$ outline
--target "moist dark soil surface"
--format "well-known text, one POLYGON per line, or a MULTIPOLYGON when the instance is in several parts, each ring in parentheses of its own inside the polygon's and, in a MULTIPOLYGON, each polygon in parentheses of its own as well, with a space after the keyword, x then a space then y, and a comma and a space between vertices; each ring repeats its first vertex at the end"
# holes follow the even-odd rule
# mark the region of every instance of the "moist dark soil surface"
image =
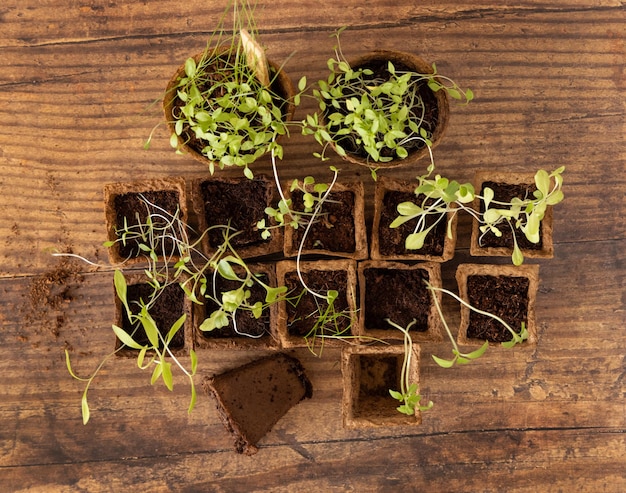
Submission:
MULTIPOLYGON (((484 275, 472 275, 467 277, 467 290, 469 302, 472 306, 499 316, 515 330, 520 331, 522 322, 527 322, 528 316, 528 300, 529 280, 524 277, 496 276, 484 275)), ((467 337, 496 342, 510 341, 513 337, 504 326, 490 317, 470 311, 469 325, 467 331, 467 337)))
MULTIPOLYGON (((489 181, 482 183, 481 196, 487 186, 494 191, 494 201, 510 202, 515 197, 522 199, 530 198, 536 189, 535 185, 499 183, 489 181)), ((502 237, 498 237, 490 231, 480 237, 480 247, 504 247, 512 249, 514 247, 513 236, 513 232, 506 222, 502 222, 498 227, 502 233, 502 237)), ((515 236, 518 245, 521 249, 534 250, 542 250, 542 243, 541 225, 539 242, 535 244, 529 241, 519 229, 515 229, 515 236)), ((484 214, 484 204, 481 200, 481 208, 480 212, 484 214)))
MULTIPOLYGON (((265 208, 271 205, 272 191, 270 182, 259 177, 252 180, 247 179, 235 182, 215 181, 208 180, 201 183, 200 189, 204 206, 204 213, 207 226, 228 225, 239 233, 231 238, 231 243, 234 248, 256 245, 270 241, 261 239, 261 234, 256 228, 257 222, 265 218, 265 208)), ((208 232, 209 245, 214 248, 219 247, 224 241, 223 228, 215 228, 208 232)))
MULTIPOLYGON (((164 288, 150 309, 149 312, 155 322, 160 333, 165 337, 173 325, 184 313, 184 292, 178 284, 173 284, 164 288)), ((127 298, 130 308, 133 313, 139 313, 140 309, 138 303, 142 300, 147 304, 153 292, 153 287, 145 283, 127 285, 127 298)), ((150 345, 149 340, 143 328, 140 323, 136 329, 132 326, 124 310, 122 321, 122 329, 131 335, 136 342, 142 345, 150 345)), ((184 346, 184 327, 181 327, 172 340, 169 346, 172 349, 182 349, 184 346)), ((162 348, 161 343, 158 347, 162 348)))
MULTIPOLYGON (((321 249, 333 252, 353 253, 356 249, 354 213, 355 201, 354 193, 350 191, 330 192, 328 199, 322 206, 322 214, 318 216, 318 220, 311 227, 307 235, 304 245, 304 249, 309 250, 321 249)), ((292 206, 294 210, 303 210, 303 193, 296 189, 292 194, 292 206)), ((306 227, 301 226, 293 232, 294 247, 298 247, 303 237, 306 227)))
MULTIPOLYGON (((305 282, 313 291, 324 295, 330 290, 336 290, 339 294, 334 303, 334 312, 338 314, 345 311, 345 315, 339 316, 331 327, 317 328, 316 335, 333 334, 346 329, 351 323, 350 314, 346 312, 349 308, 346 295, 347 283, 347 271, 310 270, 312 271, 301 273, 305 282)), ((288 331, 290 335, 303 337, 310 334, 319 318, 319 313, 324 311, 328 305, 324 300, 315 297, 308 292, 300 297, 298 304, 294 305, 297 300, 287 303, 287 319, 288 331)), ((292 298, 300 295, 304 289, 301 284, 296 272, 288 272, 285 276, 285 283, 292 298)))
MULTIPOLYGON (((432 133, 439 122, 439 110, 436 97, 425 81, 418 83, 416 102, 421 98, 422 103, 408 109, 413 115, 423 115, 422 127, 432 133)), ((373 60, 361 66, 354 67, 355 70, 360 68, 373 70, 373 75, 364 75, 362 87, 366 93, 366 86, 379 85, 389 80, 391 76, 387 69, 388 61, 373 60)), ((349 153, 365 159, 369 156, 367 152, 355 142, 357 135, 348 135, 337 138, 338 143, 349 153)), ((423 141, 416 139, 403 146, 411 153, 421 149, 425 145, 423 141)), ((348 114, 345 104, 341 104, 341 110, 329 105, 330 110, 323 116, 328 117, 331 113, 337 112, 348 114)), ((385 146, 381 149, 380 156, 385 157, 396 157, 395 151, 385 146)), ((400 63, 394 63, 396 72, 412 70, 410 68, 400 63)), ((403 130, 408 135, 413 133, 408 127, 403 130)), ((346 99, 352 95, 351 91, 346 99)), ((338 81, 343 77, 339 76, 338 81)))
MULTIPOLYGON (((423 195, 416 196, 413 192, 387 191, 384 195, 381 211, 380 224, 378 233, 379 237, 379 251, 381 255, 386 256, 414 254, 438 256, 443 255, 445 239, 447 232, 447 218, 443 218, 429 233, 426 237, 422 248, 418 250, 409 250, 405 248, 405 241, 408 235, 414 232, 416 220, 407 222, 396 228, 389 228, 390 224, 398 217, 397 207, 400 203, 408 201, 419 204, 425 199, 423 195)), ((426 220, 426 227, 432 226, 436 219, 434 215, 429 215, 426 220)))
MULTIPOLYGON (((123 230, 125 222, 132 231, 139 231, 134 226, 146 223, 147 218, 151 217, 155 230, 165 227, 167 223, 180 209, 180 201, 179 192, 172 190, 165 190, 161 191, 145 191, 140 193, 132 192, 120 194, 114 197, 114 206, 116 214, 116 230, 123 230), (162 220, 158 216, 165 216, 162 220), (163 211, 167 212, 166 216, 163 211)), ((141 242, 129 236, 125 243, 118 242, 120 256, 127 258, 133 258, 143 254, 137 245, 141 242)), ((164 250, 168 255, 174 253, 175 245, 168 239, 164 241, 155 241, 156 254, 161 254, 164 250)))
MULTIPOLYGON (((266 309, 260 318, 256 319, 250 311, 246 310, 238 310, 235 316, 237 331, 231 322, 228 326, 201 333, 208 339, 222 338, 245 337, 251 336, 257 338, 269 335, 270 325, 269 309, 266 309)), ((228 280, 219 276, 216 280, 216 290, 218 294, 239 288, 241 284, 236 281, 228 280)), ((266 293, 265 289, 256 283, 252 287, 246 288, 251 293, 248 302, 251 306, 258 301, 264 302, 266 293)), ((211 299, 206 299, 205 304, 205 315, 208 317, 215 310, 219 308, 217 304, 211 299)), ((267 284, 267 278, 261 278, 262 281, 267 284)))
POLYGON ((414 270, 409 270, 378 268, 369 268, 364 270, 365 284, 366 288, 364 306, 360 308, 364 311, 366 330, 378 329, 398 331, 384 319, 388 318, 404 328, 414 319, 418 321, 411 327, 410 331, 426 331, 428 327, 428 317, 432 301, 431 295, 427 289, 424 281, 429 279, 428 272, 422 269, 414 270))

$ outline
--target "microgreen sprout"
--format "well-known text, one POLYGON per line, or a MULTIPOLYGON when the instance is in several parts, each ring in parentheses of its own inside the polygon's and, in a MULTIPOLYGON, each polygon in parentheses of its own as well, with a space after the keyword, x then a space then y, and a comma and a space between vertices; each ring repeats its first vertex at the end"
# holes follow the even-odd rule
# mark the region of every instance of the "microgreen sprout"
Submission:
POLYGON ((452 235, 450 228, 453 216, 462 210, 473 216, 480 225, 480 231, 484 235, 490 232, 498 236, 502 235, 500 228, 503 223, 512 230, 514 243, 512 255, 513 265, 522 265, 524 258, 515 238, 515 231, 520 230, 531 243, 539 243, 540 225, 548 206, 556 205, 563 200, 562 183, 563 166, 550 173, 544 170, 537 171, 534 177, 536 188, 532 198, 514 198, 509 202, 495 201, 493 190, 487 187, 483 190, 482 195, 476 193, 471 183, 462 183, 437 175, 431 178, 435 164, 431 162, 425 175, 418 177, 418 185, 415 189, 416 202, 409 201, 398 204, 397 209, 399 216, 389 225, 392 229, 412 220, 416 220, 415 230, 405 238, 405 248, 412 250, 423 248, 425 238, 436 225, 452 212, 448 222, 448 236, 452 235), (482 201, 484 212, 475 211, 469 204, 476 198, 482 201), (434 216, 434 221, 427 222, 428 216, 434 216))
POLYGON ((411 382, 410 377, 411 362, 413 353, 413 344, 411 336, 409 332, 411 327, 417 322, 414 318, 405 328, 387 318, 386 321, 393 327, 401 331, 404 337, 404 356, 400 378, 400 391, 389 389, 390 395, 402 404, 396 408, 398 411, 409 416, 415 415, 416 410, 423 411, 430 410, 433 406, 433 402, 430 400, 426 406, 420 404, 422 397, 419 393, 419 385, 415 382, 411 382))

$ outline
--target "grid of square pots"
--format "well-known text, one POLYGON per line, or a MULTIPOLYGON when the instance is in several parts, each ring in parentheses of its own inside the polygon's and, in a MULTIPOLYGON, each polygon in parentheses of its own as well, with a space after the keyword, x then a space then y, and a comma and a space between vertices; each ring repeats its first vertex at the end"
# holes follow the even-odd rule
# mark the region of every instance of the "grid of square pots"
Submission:
MULTIPOLYGON (((419 382, 419 361, 420 345, 443 340, 442 324, 432 300, 418 311, 410 312, 407 303, 430 295, 423 282, 427 279, 434 287, 442 287, 441 265, 453 258, 456 238, 456 215, 450 216, 452 237, 446 236, 438 251, 424 254, 396 251, 386 252, 378 233, 380 227, 388 227, 389 219, 381 204, 388 193, 398 193, 400 198, 413 191, 414 185, 382 178, 377 184, 373 227, 369 251, 365 233, 364 192, 361 182, 351 189, 354 194, 355 249, 351 252, 332 252, 322 248, 303 251, 304 255, 315 255, 315 259, 301 262, 302 271, 341 269, 346 271, 348 307, 353 315, 351 344, 344 345, 341 361, 344 397, 342 404, 344 426, 352 428, 416 424, 422 422, 419 410, 412 416, 401 415, 395 408, 396 402, 388 396, 388 388, 399 388, 401 363, 404 356, 403 335, 382 320, 370 304, 398 277, 412 289, 407 290, 408 299, 387 291, 395 311, 406 319, 394 321, 406 327, 407 321, 414 318, 421 320, 410 333, 414 344, 411 372, 414 382, 419 382)), ((206 335, 198 328, 206 316, 205 307, 187 303, 181 308, 188 316, 179 353, 184 353, 191 349, 219 350, 224 349, 259 349, 274 350, 306 346, 304 339, 288 332, 288 305, 283 301, 269 310, 266 335, 253 338, 241 335, 228 328, 218 335, 206 335)), ((235 179, 211 178, 191 182, 191 214, 187 208, 187 196, 184 179, 180 178, 125 184, 112 184, 105 187, 107 229, 110 240, 114 239, 117 216, 111 209, 120 194, 165 191, 173 191, 178 195, 182 221, 195 216, 199 232, 211 227, 211 215, 204 211, 211 201, 206 191, 206 182, 228 189, 236 196, 247 197, 246 192, 236 192, 237 184, 250 182, 247 178, 235 179)), ((291 229, 287 227, 284 235, 278 227, 269 241, 255 241, 238 246, 238 252, 267 277, 271 285, 283 285, 288 275, 297 268, 293 259, 297 253, 291 229)), ((461 264, 456 272, 460 295, 466 301, 472 298, 467 289, 467 278, 476 274, 529 278, 527 311, 528 345, 536 342, 534 303, 538 285, 538 265, 512 266, 461 264)), ((470 316, 468 309, 462 309, 458 341, 462 345, 483 342, 468 336, 470 316)), ((265 207, 275 206, 279 196, 272 181, 260 177, 267 187, 265 207)), ((204 253, 209 256, 215 249, 208 235, 204 235, 201 242, 204 253)), ((511 255, 505 248, 493 251, 473 250, 471 254, 490 255, 511 255)), ((117 263, 125 259, 112 247, 108 250, 112 262, 117 263)), ((122 308, 118 302, 116 321, 123 325, 122 308)), ((550 256, 552 251, 549 239, 546 251, 535 256, 550 256)), ((129 274, 129 284, 142 282, 136 275, 129 274)), ((141 265, 141 256, 127 262, 131 265, 141 265)), ((252 228, 259 218, 251 218, 248 227, 252 228)), ((345 185, 337 185, 340 191, 348 190, 345 185)), ((552 228, 549 220, 544 231, 552 228)), ((125 348, 121 355, 133 351, 125 348)), ((435 293, 440 301, 442 293, 435 293)), ((174 255, 166 260, 176 260, 174 255)))

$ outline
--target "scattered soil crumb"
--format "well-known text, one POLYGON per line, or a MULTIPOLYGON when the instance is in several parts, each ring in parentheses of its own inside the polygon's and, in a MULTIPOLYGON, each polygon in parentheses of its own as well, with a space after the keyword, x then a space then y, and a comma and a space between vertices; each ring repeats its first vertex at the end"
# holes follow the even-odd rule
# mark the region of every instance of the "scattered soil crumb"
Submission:
POLYGON ((56 337, 59 335, 66 322, 66 309, 74 297, 75 288, 83 282, 83 277, 77 267, 68 259, 62 258, 56 268, 36 277, 31 281, 27 295, 27 302, 23 308, 23 314, 26 324, 36 331, 46 330, 56 337))

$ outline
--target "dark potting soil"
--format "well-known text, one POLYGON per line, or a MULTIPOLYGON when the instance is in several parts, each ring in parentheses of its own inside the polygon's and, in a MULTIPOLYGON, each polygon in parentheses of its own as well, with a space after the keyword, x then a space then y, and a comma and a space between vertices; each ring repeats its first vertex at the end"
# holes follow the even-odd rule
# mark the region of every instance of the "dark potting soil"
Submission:
MULTIPOLYGON (((417 93, 421 98, 422 104, 409 108, 410 113, 423 118, 422 128, 432 133, 438 124, 439 118, 439 110, 436 97, 425 81, 420 81, 417 93)), ((373 60, 361 66, 353 67, 355 69, 369 69, 373 71, 372 75, 364 75, 362 87, 364 92, 367 92, 367 86, 378 85, 390 80, 391 76, 387 68, 388 60, 373 60)), ((355 142, 360 136, 354 135, 341 136, 337 138, 338 143, 349 153, 365 159, 369 156, 367 152, 355 142)), ((424 142, 418 138, 403 145, 409 153, 415 152, 425 146, 424 142)), ((328 117, 331 113, 337 112, 349 114, 345 104, 341 104, 340 110, 330 105, 328 110, 324 116, 328 117)), ((380 151, 381 157, 396 157, 396 151, 385 146, 380 151)), ((412 70, 405 65, 394 61, 394 66, 397 72, 412 70)), ((414 133, 407 127, 404 130, 407 135, 414 133)), ((342 80, 342 75, 338 75, 337 81, 342 80)), ((346 95, 346 100, 353 95, 346 95)))
MULTIPOLYGON (((247 310, 237 310, 235 317, 237 331, 234 327, 231 320, 228 326, 213 330, 202 332, 203 336, 208 339, 223 338, 248 337, 253 337, 257 338, 264 337, 269 335, 270 325, 269 309, 265 309, 259 319, 254 318, 252 312, 247 310)), ((236 281, 228 280, 218 276, 216 279, 216 290, 218 294, 239 288, 241 284, 236 281)), ((266 293, 265 289, 256 283, 251 287, 246 287, 251 292, 247 302, 252 305, 258 301, 264 302, 266 293)), ((209 316, 215 310, 219 308, 217 304, 211 299, 204 300, 205 306, 205 316, 209 316)), ((260 279, 267 284, 267 279, 264 275, 260 279)))
MULTIPOLYGON (((272 192, 270 182, 260 178, 250 180, 246 179, 235 182, 212 181, 210 180, 202 182, 200 186, 201 193, 204 204, 204 213, 207 226, 230 225, 238 233, 230 239, 233 247, 237 248, 259 244, 269 241, 262 239, 261 234, 256 228, 257 222, 265 218, 265 208, 271 205, 272 192)), ((208 231, 209 244, 215 249, 224 243, 224 228, 216 228, 208 231)))
MULTIPOLYGON (((165 337, 173 325, 184 313, 184 292, 178 284, 171 284, 163 289, 151 308, 149 312, 155 322, 160 333, 165 337)), ((139 313, 140 309, 138 303, 142 300, 147 304, 155 288, 145 283, 127 285, 127 299, 132 313, 139 313)), ((136 342, 142 345, 150 345, 148 338, 140 322, 136 327, 132 326, 124 309, 123 312, 122 329, 131 335, 136 342)), ((172 349, 182 349, 184 345, 184 327, 181 327, 168 346, 172 349)), ((161 349, 162 344, 158 344, 161 349)))
POLYGON ((399 325, 406 328, 414 318, 417 322, 409 330, 422 332, 428 330, 428 317, 432 301, 431 295, 424 282, 429 280, 428 272, 422 269, 412 270, 377 268, 369 268, 364 270, 365 284, 365 301, 361 309, 364 310, 365 326, 367 330, 378 329, 398 331, 386 321, 387 317, 399 325))
MULTIPOLYGON (((419 204, 425 199, 423 195, 416 196, 413 192, 388 191, 384 194, 380 220, 380 224, 378 232, 379 238, 379 251, 381 255, 386 256, 413 254, 439 256, 443 255, 445 239, 447 232, 447 218, 443 218, 429 233, 426 237, 422 248, 418 250, 409 250, 405 248, 405 241, 408 235, 413 233, 416 225, 416 220, 409 221, 396 228, 389 228, 390 224, 398 217, 397 207, 400 203, 408 201, 419 204)), ((432 226, 436 219, 435 215, 429 215, 426 220, 426 227, 432 226)), ((428 203, 433 201, 429 199, 428 203)))
MULTIPOLYGON (((481 195, 483 195, 484 189, 489 186, 494 192, 494 201, 508 202, 516 197, 523 200, 533 196, 533 192, 537 189, 534 184, 513 184, 499 183, 487 181, 482 184, 481 195)), ((498 237, 490 231, 481 236, 479 243, 481 247, 503 247, 512 249, 514 247, 513 236, 513 232, 507 223, 503 222, 497 228, 502 232, 502 236, 498 237)), ((515 237, 519 248, 530 250, 541 250, 543 245, 542 237, 541 233, 542 229, 540 224, 540 231, 539 242, 535 244, 529 241, 521 230, 515 229, 515 237)), ((480 212, 484 214, 484 204, 481 200, 480 207, 480 212)))
MULTIPOLYGON (((493 314, 499 316, 516 331, 520 331, 522 322, 527 322, 528 316, 528 301, 529 280, 524 277, 477 275, 472 275, 467 277, 467 290, 469 303, 474 307, 493 314)), ((490 317, 470 311, 469 324, 467 331, 467 337, 494 342, 503 342, 512 340, 510 332, 500 323, 490 317)))
MULTIPOLYGON (((317 216, 317 220, 311 227, 306 238, 303 249, 310 250, 321 249, 333 252, 353 253, 356 249, 354 214, 355 200, 354 193, 350 191, 330 192, 326 202, 322 205, 321 214, 317 216)), ((296 189, 292 194, 292 206, 294 210, 303 210, 303 193, 296 189)), ((307 226, 299 226, 293 233, 293 241, 296 248, 300 243, 307 226)))
MULTIPOLYGON (((134 232, 139 230, 135 226, 146 223, 147 218, 151 217, 155 230, 165 227, 167 223, 180 209, 180 203, 179 192, 172 190, 146 191, 140 193, 130 192, 114 196, 114 205, 116 213, 116 231, 123 231, 125 220, 129 229, 134 232), (158 217, 166 215, 162 220, 158 217)), ((125 243, 118 242, 120 256, 127 258, 133 258, 143 254, 137 245, 144 240, 128 238, 125 243)), ((166 239, 162 241, 156 241, 154 246, 158 255, 164 252, 168 255, 178 252, 172 240, 166 239)))
MULTIPOLYGON (((325 294, 330 290, 336 290, 339 294, 334 303, 334 311, 338 314, 345 311, 345 315, 340 316, 336 321, 336 325, 332 325, 332 331, 327 328, 318 328, 315 335, 329 335, 348 328, 351 322, 350 314, 347 313, 349 306, 347 300, 347 271, 312 270, 302 273, 302 277, 309 288, 318 293, 325 294)), ((295 300, 287 303, 287 321, 289 335, 302 337, 306 336, 311 332, 319 318, 319 313, 324 311, 328 306, 326 302, 306 292, 295 305, 295 300)), ((296 272, 288 272, 285 276, 285 284, 288 289, 289 297, 298 297, 304 290, 296 272)))
POLYGON ((282 353, 276 354, 263 358, 206 379, 203 384, 204 390, 215 398, 220 418, 228 432, 232 434, 236 451, 242 454, 251 455, 257 452, 257 442, 270 431, 279 419, 301 400, 312 397, 312 386, 299 360, 282 353))

